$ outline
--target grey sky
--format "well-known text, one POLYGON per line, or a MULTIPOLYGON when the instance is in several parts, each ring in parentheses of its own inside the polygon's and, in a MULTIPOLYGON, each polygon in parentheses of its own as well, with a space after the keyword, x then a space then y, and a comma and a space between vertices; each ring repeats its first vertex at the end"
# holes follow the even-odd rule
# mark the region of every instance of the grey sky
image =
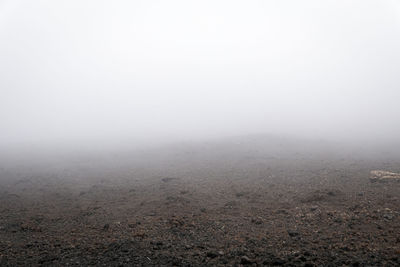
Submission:
POLYGON ((19 142, 35 143, 77 140, 150 139, 164 138, 172 140, 257 133, 289 134, 330 139, 354 138, 381 139, 399 139, 400 131, 400 1, 143 1, 40 1, 0 0, 0 143, 19 142))

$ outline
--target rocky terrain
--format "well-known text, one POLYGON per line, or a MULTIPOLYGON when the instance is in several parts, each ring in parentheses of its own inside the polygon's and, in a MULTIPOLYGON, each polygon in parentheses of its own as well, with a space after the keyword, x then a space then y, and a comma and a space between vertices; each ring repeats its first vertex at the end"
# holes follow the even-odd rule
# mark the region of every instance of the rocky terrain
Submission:
POLYGON ((254 265, 260 266, 400 266, 400 182, 393 180, 378 181, 369 179, 371 170, 400 171, 400 158, 386 153, 367 153, 361 150, 343 149, 335 145, 279 140, 239 139, 222 142, 212 142, 197 144, 184 144, 150 150, 117 152, 100 152, 96 154, 72 153, 63 156, 45 155, 38 157, 16 154, 12 158, 2 155, 0 169, 0 266, 92 266, 226 266, 254 265))

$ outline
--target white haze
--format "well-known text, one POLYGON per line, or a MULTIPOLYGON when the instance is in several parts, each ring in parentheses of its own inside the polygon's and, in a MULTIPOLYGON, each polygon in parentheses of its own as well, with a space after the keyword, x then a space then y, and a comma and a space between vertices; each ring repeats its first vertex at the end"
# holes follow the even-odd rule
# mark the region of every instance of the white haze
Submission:
POLYGON ((19 145, 66 144, 174 141, 265 133, 337 140, 400 141, 400 1, 319 1, 162 1, 82 1, 40 1, 0 0, 0 145, 19 145))

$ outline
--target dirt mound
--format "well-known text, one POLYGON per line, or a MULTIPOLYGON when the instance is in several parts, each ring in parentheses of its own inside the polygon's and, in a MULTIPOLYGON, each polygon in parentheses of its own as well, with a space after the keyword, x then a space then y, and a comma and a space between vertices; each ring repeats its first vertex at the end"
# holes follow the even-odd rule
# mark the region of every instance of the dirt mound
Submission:
POLYGON ((334 199, 344 194, 339 190, 330 190, 326 189, 324 190, 316 190, 312 192, 305 195, 304 197, 300 198, 300 202, 304 203, 308 203, 325 201, 329 201, 334 199))

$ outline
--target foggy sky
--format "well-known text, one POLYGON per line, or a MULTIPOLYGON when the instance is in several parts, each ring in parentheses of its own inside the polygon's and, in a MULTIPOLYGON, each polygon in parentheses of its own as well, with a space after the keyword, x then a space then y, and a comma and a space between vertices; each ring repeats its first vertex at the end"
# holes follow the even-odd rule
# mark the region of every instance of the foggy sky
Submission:
POLYGON ((76 142, 111 142, 117 140, 129 140, 136 142, 147 140, 177 140, 259 133, 269 133, 333 139, 398 140, 400 136, 400 1, 318 1, 161 1, 77 1, 42 1, 0 0, 0 144, 30 144, 76 142))

